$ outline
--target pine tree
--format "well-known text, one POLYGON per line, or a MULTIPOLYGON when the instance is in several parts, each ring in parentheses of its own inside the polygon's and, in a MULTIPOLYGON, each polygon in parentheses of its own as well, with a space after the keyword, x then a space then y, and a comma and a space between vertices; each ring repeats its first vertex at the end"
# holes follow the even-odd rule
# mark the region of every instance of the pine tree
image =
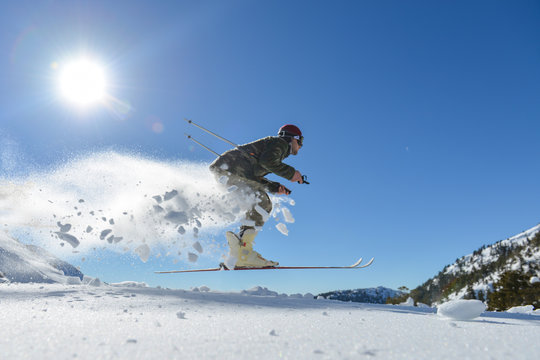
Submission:
POLYGON ((474 290, 472 286, 472 285, 469 284, 467 288, 467 292, 465 296, 464 295, 464 299, 476 299, 476 295, 474 290))
POLYGON ((494 284, 494 290, 492 293, 488 292, 488 310, 503 311, 515 306, 532 305, 536 307, 540 307, 540 284, 530 284, 530 275, 524 273, 519 271, 508 271, 503 274, 498 282, 494 284))
POLYGON ((485 299, 484 292, 480 290, 479 292, 478 290, 478 300, 483 301, 481 302, 485 302, 485 299))

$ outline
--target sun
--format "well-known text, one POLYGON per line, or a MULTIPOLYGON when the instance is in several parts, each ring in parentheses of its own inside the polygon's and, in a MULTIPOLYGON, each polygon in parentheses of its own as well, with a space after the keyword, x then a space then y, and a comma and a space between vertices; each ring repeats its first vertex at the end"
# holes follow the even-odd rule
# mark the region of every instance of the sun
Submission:
POLYGON ((104 98, 106 93, 106 81, 105 72, 103 68, 99 63, 87 58, 80 58, 66 63, 65 65, 61 66, 59 80, 60 91, 63 97, 71 102, 81 106, 86 106, 98 102, 104 98))

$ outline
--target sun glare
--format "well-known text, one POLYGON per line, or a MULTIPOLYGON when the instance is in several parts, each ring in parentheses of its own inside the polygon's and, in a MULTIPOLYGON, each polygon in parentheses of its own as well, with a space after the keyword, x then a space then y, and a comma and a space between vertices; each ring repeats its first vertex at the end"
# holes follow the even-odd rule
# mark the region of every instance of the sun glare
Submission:
POLYGON ((84 106, 97 102, 103 99, 105 95, 106 83, 105 74, 103 68, 97 63, 85 58, 82 58, 65 64, 60 69, 61 71, 59 79, 60 90, 63 97, 72 102, 79 105, 84 106))

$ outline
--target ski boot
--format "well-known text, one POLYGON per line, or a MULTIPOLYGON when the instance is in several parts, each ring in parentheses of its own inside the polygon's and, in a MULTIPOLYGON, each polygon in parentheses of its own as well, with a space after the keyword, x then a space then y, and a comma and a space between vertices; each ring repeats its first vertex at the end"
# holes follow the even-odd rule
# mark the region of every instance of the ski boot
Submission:
POLYGON ((225 267, 230 270, 234 270, 236 264, 238 260, 240 249, 241 241, 235 233, 228 231, 226 233, 226 237, 229 247, 229 253, 225 260, 225 262, 219 265, 225 267))
POLYGON ((257 234, 256 229, 247 229, 242 233, 242 237, 240 238, 235 234, 231 232, 227 232, 226 236, 229 244, 229 249, 230 249, 228 265, 235 259, 234 268, 248 268, 271 267, 279 266, 279 263, 274 261, 268 260, 263 257, 257 252, 253 250, 254 239, 257 234))

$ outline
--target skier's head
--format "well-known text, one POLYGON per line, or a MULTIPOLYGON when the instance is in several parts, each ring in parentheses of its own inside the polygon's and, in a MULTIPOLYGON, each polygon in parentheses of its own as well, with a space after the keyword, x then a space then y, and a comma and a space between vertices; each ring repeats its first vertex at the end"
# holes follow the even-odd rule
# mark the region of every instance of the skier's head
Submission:
POLYGON ((295 125, 288 124, 281 127, 278 132, 278 136, 287 140, 290 144, 290 153, 293 155, 297 155, 299 150, 303 145, 303 136, 301 130, 295 125))
POLYGON ((281 127, 278 132, 278 136, 286 139, 289 141, 293 140, 291 139, 296 139, 299 146, 301 147, 303 144, 303 139, 304 139, 301 131, 297 126, 290 124, 288 124, 281 127))

